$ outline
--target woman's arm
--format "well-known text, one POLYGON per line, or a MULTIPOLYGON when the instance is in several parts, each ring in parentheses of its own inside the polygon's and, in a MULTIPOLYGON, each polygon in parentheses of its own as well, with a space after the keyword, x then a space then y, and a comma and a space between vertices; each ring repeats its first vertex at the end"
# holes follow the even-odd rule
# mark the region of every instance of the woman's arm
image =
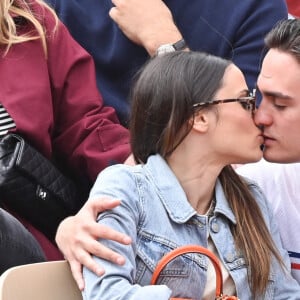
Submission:
POLYGON ((64 25, 60 22, 57 31, 50 36, 48 40, 48 59, 49 79, 51 83, 53 103, 54 127, 52 130, 52 142, 54 154, 70 168, 77 176, 87 178, 93 183, 99 172, 111 164, 124 162, 130 153, 129 136, 128 130, 120 125, 115 110, 111 107, 105 106, 96 85, 95 67, 92 58, 72 37, 64 25))
MULTIPOLYGON (((92 58, 71 36, 65 26, 60 21, 56 31, 54 32, 54 18, 49 14, 45 14, 45 23, 49 32, 48 41, 48 70, 52 91, 54 124, 51 129, 53 153, 69 167, 79 177, 87 178, 89 182, 93 182, 100 171, 112 163, 123 162, 128 156, 130 151, 128 130, 120 125, 114 109, 110 107, 105 106, 96 85, 95 70, 92 58)), ((88 201, 76 216, 68 218, 62 222, 58 229, 56 241, 61 251, 69 261, 75 278, 80 288, 84 287, 81 273, 82 263, 86 265, 99 274, 103 274, 103 269, 94 263, 91 258, 89 252, 117 262, 123 264, 125 259, 95 241, 100 237, 115 240, 121 243, 130 243, 130 238, 97 224, 95 220, 99 212, 113 207, 119 204, 119 201, 88 201)))
POLYGON ((94 255, 93 260, 104 267, 105 273, 99 277, 93 272, 84 267, 83 271, 85 283, 85 288, 83 292, 84 299, 93 300, 110 300, 114 298, 130 300, 137 299, 144 299, 152 300, 156 297, 161 300, 168 300, 171 294, 171 290, 166 285, 141 286, 136 280, 136 274, 137 270, 136 261, 137 251, 138 229, 141 230, 144 226, 143 222, 146 212, 142 203, 144 199, 142 190, 139 186, 144 184, 136 179, 131 166, 120 165, 116 165, 101 172, 90 194, 90 198, 98 198, 102 196, 121 199, 120 205, 110 210, 104 212, 98 216, 98 224, 111 228, 121 233, 131 236, 133 242, 129 245, 124 245, 111 240, 101 240, 102 244, 120 254, 126 259, 125 263, 121 266, 94 255))

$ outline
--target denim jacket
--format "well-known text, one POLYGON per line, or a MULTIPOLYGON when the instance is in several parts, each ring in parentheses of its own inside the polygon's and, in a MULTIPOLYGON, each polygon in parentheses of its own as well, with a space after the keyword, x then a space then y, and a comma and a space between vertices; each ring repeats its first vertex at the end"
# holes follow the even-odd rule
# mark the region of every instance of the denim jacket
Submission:
MULTIPOLYGON (((147 164, 134 166, 116 165, 108 168, 99 175, 90 195, 91 198, 106 196, 121 199, 121 205, 114 209, 103 213, 98 217, 98 222, 125 233, 131 236, 133 240, 132 245, 122 245, 113 241, 101 240, 101 243, 118 252, 126 258, 125 265, 119 266, 97 257, 93 259, 105 268, 105 274, 99 277, 84 267, 85 288, 82 298, 92 300, 111 300, 115 299, 134 300, 166 300, 171 297, 182 297, 196 299, 201 299, 206 283, 206 275, 208 263, 207 258, 201 255, 191 254, 178 258, 168 265, 163 271, 157 285, 150 285, 151 277, 157 263, 163 255, 181 245, 196 244, 208 247, 208 234, 214 243, 220 259, 229 272, 234 282, 238 297, 243 300, 253 299, 247 277, 247 270, 244 257, 236 248, 230 228, 231 224, 237 223, 235 217, 224 195, 221 183, 217 181, 215 189, 216 206, 214 216, 210 218, 198 214, 189 203, 183 190, 177 179, 163 158, 157 154, 149 157, 147 164)), ((266 295, 260 295, 260 299, 300 299, 300 286, 290 275, 290 263, 287 253, 282 247, 277 226, 267 202, 260 189, 253 183, 249 181, 249 186, 255 197, 262 211, 266 223, 286 265, 288 271, 283 271, 276 261, 272 263, 266 295)))

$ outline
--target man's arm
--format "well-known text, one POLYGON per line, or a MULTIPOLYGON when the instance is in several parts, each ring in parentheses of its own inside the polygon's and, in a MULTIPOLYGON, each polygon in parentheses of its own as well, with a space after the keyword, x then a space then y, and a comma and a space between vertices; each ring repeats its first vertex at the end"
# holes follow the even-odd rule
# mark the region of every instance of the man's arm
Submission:
POLYGON ((105 198, 88 200, 75 216, 69 217, 62 221, 57 231, 56 238, 56 242, 59 248, 62 252, 65 258, 69 261, 73 276, 79 287, 82 291, 84 288, 84 282, 82 274, 82 265, 84 265, 95 273, 100 276, 104 273, 104 269, 92 259, 91 254, 95 255, 121 265, 125 264, 125 260, 122 256, 99 243, 98 238, 113 240, 126 245, 131 243, 131 238, 124 234, 118 232, 103 225, 97 224, 96 219, 98 214, 103 211, 114 208, 120 204, 120 200, 105 198))
POLYGON ((111 0, 115 6, 110 10, 109 15, 117 24, 125 35, 133 42, 143 46, 151 56, 155 55, 157 48, 164 44, 175 43, 183 38, 173 20, 172 13, 162 0, 147 0, 143 1, 135 0, 111 0))

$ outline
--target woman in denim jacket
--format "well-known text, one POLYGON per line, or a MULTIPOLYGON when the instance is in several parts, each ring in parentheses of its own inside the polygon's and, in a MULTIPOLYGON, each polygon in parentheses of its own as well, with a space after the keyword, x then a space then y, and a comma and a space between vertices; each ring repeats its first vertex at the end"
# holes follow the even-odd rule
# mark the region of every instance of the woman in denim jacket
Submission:
POLYGON ((255 107, 255 99, 250 95, 242 72, 231 62, 205 53, 189 52, 175 52, 156 57, 147 64, 138 78, 132 95, 131 142, 134 158, 138 164, 134 166, 116 165, 108 168, 100 174, 90 194, 90 198, 105 196, 121 199, 121 205, 100 215, 97 221, 132 237, 132 245, 123 245, 114 241, 100 240, 103 244, 127 258, 123 267, 94 256, 94 260, 105 268, 105 274, 99 277, 84 267, 85 288, 82 297, 90 300, 121 299, 166 300, 172 297, 183 297, 195 299, 214 299, 215 287, 214 269, 203 255, 193 254, 178 258, 164 269, 157 286, 150 285, 153 270, 164 254, 182 245, 197 244, 211 249, 221 260, 224 278, 224 294, 235 295, 242 299, 300 299, 300 287, 290 274, 289 259, 281 244, 278 230, 267 202, 260 189, 253 182, 247 182, 236 174, 230 164, 247 163, 257 161, 263 156, 260 146, 264 141, 261 132, 255 125, 252 118, 255 107))

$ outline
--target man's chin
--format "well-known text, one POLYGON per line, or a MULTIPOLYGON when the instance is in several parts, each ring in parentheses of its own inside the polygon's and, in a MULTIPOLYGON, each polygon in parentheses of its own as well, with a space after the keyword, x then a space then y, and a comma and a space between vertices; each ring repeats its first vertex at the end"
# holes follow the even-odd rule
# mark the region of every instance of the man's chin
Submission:
POLYGON ((269 149, 265 148, 263 152, 263 157, 266 161, 274 163, 291 163, 300 162, 300 152, 298 156, 293 155, 289 153, 283 153, 282 151, 278 152, 272 151, 269 149))

